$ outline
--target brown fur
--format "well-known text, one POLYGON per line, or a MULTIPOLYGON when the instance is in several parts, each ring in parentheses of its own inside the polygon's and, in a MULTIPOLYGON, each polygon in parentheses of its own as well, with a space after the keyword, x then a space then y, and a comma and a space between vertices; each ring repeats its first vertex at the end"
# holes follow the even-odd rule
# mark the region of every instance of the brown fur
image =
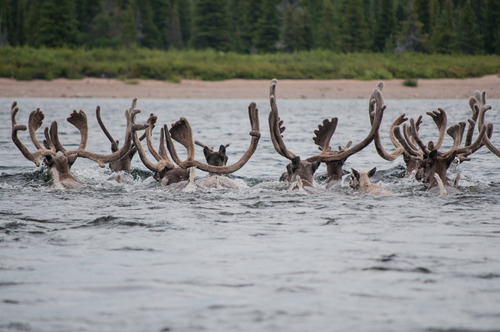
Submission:
POLYGON ((371 184, 370 178, 376 173, 376 167, 367 172, 365 171, 356 171, 355 169, 351 169, 352 173, 350 183, 349 182, 350 187, 362 193, 366 193, 374 195, 385 196, 392 195, 389 191, 378 185, 371 184))

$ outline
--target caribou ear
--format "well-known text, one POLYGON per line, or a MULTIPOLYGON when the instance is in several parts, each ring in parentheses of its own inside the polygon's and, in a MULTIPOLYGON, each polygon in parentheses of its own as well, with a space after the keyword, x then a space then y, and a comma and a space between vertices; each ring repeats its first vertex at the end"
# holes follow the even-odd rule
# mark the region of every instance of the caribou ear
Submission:
POLYGON ((203 148, 204 155, 207 159, 208 154, 209 156, 210 150, 207 146, 206 146, 203 148))
POLYGON ((375 167, 368 172, 368 177, 372 177, 375 173, 376 171, 376 167, 375 167))
POLYGON ((360 176, 359 172, 352 168, 351 169, 352 173, 359 182, 360 176))
POLYGON ((292 167, 294 170, 298 168, 300 165, 301 160, 300 156, 297 156, 291 159, 292 167))
POLYGON ((226 152, 226 147, 224 145, 220 145, 219 150, 219 154, 224 155, 226 152))
POLYGON ((314 162, 311 164, 312 170, 313 175, 319 167, 320 165, 320 161, 316 162, 314 162))
POLYGON ((436 150, 432 150, 429 155, 429 158, 433 161, 435 161, 436 160, 438 155, 438 151, 436 150))

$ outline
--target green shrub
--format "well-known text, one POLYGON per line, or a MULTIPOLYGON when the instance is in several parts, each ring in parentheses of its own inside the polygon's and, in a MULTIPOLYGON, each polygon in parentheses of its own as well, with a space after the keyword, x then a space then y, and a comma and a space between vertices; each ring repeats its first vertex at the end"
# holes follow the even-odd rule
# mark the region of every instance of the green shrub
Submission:
POLYGON ((418 85, 418 81, 414 79, 406 79, 405 81, 404 79, 403 85, 409 87, 417 87, 418 85))
POLYGON ((175 81, 182 79, 221 80, 236 78, 247 79, 270 79, 274 77, 292 79, 351 79, 368 80, 381 79, 458 78, 475 77, 500 73, 500 55, 481 56, 406 54, 359 53, 341 54, 323 50, 283 53, 249 55, 230 52, 226 53, 209 50, 198 51, 190 50, 173 50, 169 51, 134 48, 123 48, 119 49, 107 48, 86 49, 80 48, 72 49, 63 47, 58 49, 22 47, 0 47, 0 76, 23 80, 65 78, 76 79, 86 77, 99 77, 127 79, 153 79, 175 81))

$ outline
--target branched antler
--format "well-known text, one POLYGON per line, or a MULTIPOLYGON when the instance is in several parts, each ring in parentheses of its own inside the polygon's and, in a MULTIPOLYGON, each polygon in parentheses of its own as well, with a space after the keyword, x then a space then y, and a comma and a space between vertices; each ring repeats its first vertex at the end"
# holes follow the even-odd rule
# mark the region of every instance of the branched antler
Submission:
POLYGON ((256 150, 260 137, 258 111, 256 104, 252 102, 248 108, 248 112, 251 128, 249 135, 251 136, 251 140, 250 145, 242 157, 235 163, 229 166, 215 166, 203 163, 194 159, 195 155, 194 145, 194 141, 191 127, 187 119, 183 117, 172 125, 170 131, 169 131, 165 125, 165 135, 167 143, 167 147, 174 162, 184 169, 194 166, 201 170, 215 174, 229 174, 235 172, 245 165, 256 150), (186 148, 187 152, 187 159, 183 161, 179 158, 172 140, 172 138, 186 148))

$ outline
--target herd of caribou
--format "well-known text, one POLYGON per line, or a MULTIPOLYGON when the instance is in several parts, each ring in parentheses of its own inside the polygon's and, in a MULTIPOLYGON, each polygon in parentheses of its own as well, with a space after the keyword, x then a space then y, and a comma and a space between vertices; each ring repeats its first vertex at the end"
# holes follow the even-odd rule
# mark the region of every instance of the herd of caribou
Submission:
MULTIPOLYGON (((256 151, 260 136, 258 110, 253 101, 248 108, 251 141, 248 149, 238 161, 228 166, 226 152, 227 145, 221 145, 217 151, 193 139, 193 132, 187 119, 182 117, 169 128, 165 124, 160 130, 160 142, 158 150, 153 147, 152 132, 158 119, 152 113, 144 124, 136 124, 136 115, 141 112, 135 107, 138 99, 134 99, 130 108, 125 111, 126 125, 124 144, 120 147, 103 124, 100 114, 100 107, 96 108, 96 117, 101 128, 111 143, 111 153, 107 155, 96 154, 86 150, 88 135, 87 115, 82 111, 74 111, 67 120, 80 131, 81 139, 77 150, 67 150, 61 143, 58 136, 58 126, 56 121, 44 129, 43 147, 38 140, 36 132, 42 125, 44 114, 38 109, 32 111, 28 120, 28 132, 37 151, 31 153, 18 137, 18 132, 27 130, 26 126, 17 124, 16 117, 19 109, 15 101, 11 108, 12 140, 25 157, 39 166, 41 158, 48 170, 54 186, 58 188, 73 189, 82 185, 71 173, 70 169, 78 157, 86 158, 95 161, 102 167, 109 163, 109 168, 116 173, 119 182, 123 173, 129 173, 133 156, 138 153, 145 167, 152 171, 155 180, 175 190, 190 191, 199 188, 239 188, 227 175, 242 168, 256 151), (195 143, 203 148, 206 163, 195 160, 195 143), (173 139, 186 149, 187 155, 185 161, 179 158, 173 139), (210 173, 201 182, 195 183, 195 169, 210 173), (154 160, 150 159, 143 146, 144 139, 154 160)), ((484 146, 500 158, 500 150, 494 146, 490 140, 494 125, 485 122, 485 113, 492 107, 486 103, 486 93, 477 91, 469 101, 473 116, 468 120, 468 127, 464 121, 447 128, 447 116, 443 108, 427 113, 436 124, 439 134, 436 142, 429 141, 426 145, 419 134, 422 117, 408 120, 403 113, 393 121, 389 133, 394 149, 389 153, 382 145, 379 130, 386 107, 382 95, 383 83, 378 83, 369 100, 369 116, 371 127, 366 137, 354 146, 350 142, 334 151, 329 144, 338 122, 338 118, 325 119, 314 132, 314 143, 319 147, 320 153, 304 159, 290 151, 286 146, 283 139, 284 125, 279 116, 276 101, 277 79, 272 79, 270 87, 270 101, 269 126, 272 143, 278 154, 290 160, 280 180, 290 182, 290 189, 305 193, 315 192, 313 176, 321 163, 325 163, 327 172, 326 189, 339 184, 343 175, 343 166, 347 158, 363 149, 373 141, 379 155, 385 160, 392 161, 402 155, 406 166, 406 177, 413 176, 427 186, 427 190, 443 195, 457 191, 459 176, 453 181, 447 177, 447 171, 452 163, 470 160, 469 156, 484 146), (453 145, 449 151, 439 151, 446 132, 453 140, 453 145)), ((380 186, 370 184, 370 177, 375 174, 376 168, 366 172, 351 169, 350 186, 360 192, 378 195, 390 195, 390 192, 380 186)))

